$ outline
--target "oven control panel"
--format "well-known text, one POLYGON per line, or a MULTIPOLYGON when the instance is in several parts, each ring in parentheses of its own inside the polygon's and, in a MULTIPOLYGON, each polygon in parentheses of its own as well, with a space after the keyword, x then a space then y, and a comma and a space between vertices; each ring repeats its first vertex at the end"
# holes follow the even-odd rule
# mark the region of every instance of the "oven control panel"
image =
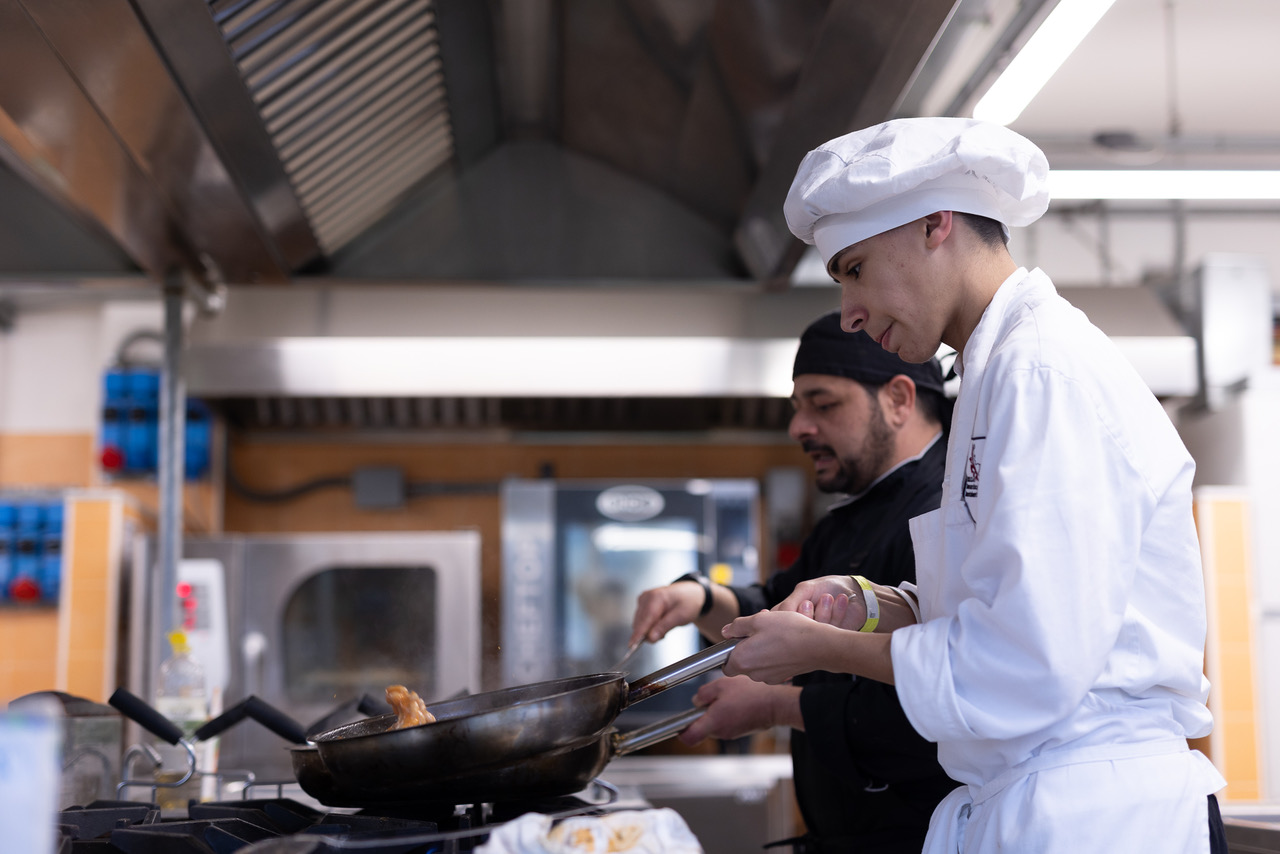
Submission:
POLYGON ((225 571, 221 562, 214 559, 185 559, 179 562, 175 592, 179 607, 181 626, 191 647, 193 656, 199 661, 205 672, 208 697, 220 696, 227 687, 229 672, 229 640, 225 577, 225 571))

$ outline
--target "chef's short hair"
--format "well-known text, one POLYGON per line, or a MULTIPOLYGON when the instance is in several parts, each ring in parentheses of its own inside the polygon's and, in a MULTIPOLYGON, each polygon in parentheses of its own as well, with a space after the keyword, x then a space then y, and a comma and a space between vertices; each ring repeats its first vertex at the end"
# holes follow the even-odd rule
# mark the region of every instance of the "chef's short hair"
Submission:
POLYGON ((1001 223, 988 217, 960 212, 953 214, 966 223, 984 245, 994 248, 1006 247, 1008 243, 1008 233, 1001 223))

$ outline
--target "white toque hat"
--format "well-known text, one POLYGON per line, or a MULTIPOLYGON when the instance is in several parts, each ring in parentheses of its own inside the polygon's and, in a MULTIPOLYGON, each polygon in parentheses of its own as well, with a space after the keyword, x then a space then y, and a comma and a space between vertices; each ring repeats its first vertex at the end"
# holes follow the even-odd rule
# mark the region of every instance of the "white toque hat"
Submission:
POLYGON ((1047 158, 1031 141, 1001 125, 953 116, 896 119, 833 139, 808 153, 800 165, 783 209, 791 231, 800 239, 817 247, 825 265, 841 249, 938 211, 948 210, 980 215, 1010 226, 1026 226, 1038 219, 1048 207, 1047 158))

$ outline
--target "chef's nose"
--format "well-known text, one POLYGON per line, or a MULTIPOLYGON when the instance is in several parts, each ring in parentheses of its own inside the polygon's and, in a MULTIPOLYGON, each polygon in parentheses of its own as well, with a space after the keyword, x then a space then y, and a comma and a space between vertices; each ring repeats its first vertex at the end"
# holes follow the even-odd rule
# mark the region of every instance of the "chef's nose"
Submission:
POLYGON ((868 314, 863 308, 847 303, 842 303, 841 322, 841 328, 848 332, 856 332, 862 329, 868 318, 868 314))
POLYGON ((814 433, 814 426, 812 420, 801 410, 797 410, 792 415, 789 425, 788 433, 791 438, 796 441, 800 441, 814 433))

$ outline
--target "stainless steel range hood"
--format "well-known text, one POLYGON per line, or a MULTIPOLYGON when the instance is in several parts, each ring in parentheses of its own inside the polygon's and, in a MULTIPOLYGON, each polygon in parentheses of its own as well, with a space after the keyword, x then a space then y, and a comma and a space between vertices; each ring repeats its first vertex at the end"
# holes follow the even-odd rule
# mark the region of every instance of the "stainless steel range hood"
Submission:
POLYGON ((230 289, 223 313, 194 320, 184 361, 188 393, 217 403, 234 424, 252 428, 492 428, 637 430, 778 429, 786 424, 796 337, 812 318, 839 305, 835 288, 807 288, 772 294, 731 281, 700 286, 525 287, 518 289, 474 284, 425 287, 327 281, 230 289))
MULTIPOLYGON (((0 0, 0 186, 24 190, 0 195, 0 274, 138 270, 158 281, 179 268, 210 284, 225 281, 249 291, 228 301, 228 316, 191 330, 189 392, 263 411, 290 410, 297 401, 400 401, 365 408, 430 412, 443 419, 440 401, 531 400, 776 400, 787 393, 790 347, 807 320, 838 301, 831 289, 789 287, 803 249, 782 222, 782 200, 803 152, 836 134, 889 118, 946 63, 979 0, 697 0, 94 0, 0 0), (23 251, 21 269, 5 269, 6 245, 23 251), (480 367, 504 350, 506 370, 480 367)), ((1185 359, 1194 346, 1172 321, 1129 338, 1136 353, 1172 346, 1179 355, 1149 358, 1175 375, 1150 380, 1159 394, 1186 394, 1185 359)), ((1022 0, 1005 33, 1014 33, 1054 0, 1022 0)), ((1139 294, 1097 295, 1109 317, 1139 294)), ((1140 305, 1141 317, 1169 318, 1140 305)))
MULTIPOLYGON (((114 240, 126 258, 92 256, 160 279, 174 268, 233 283, 286 282, 300 276, 409 281, 722 280, 784 285, 800 249, 782 222, 781 202, 802 153, 834 135, 889 118, 957 1, 787 0, 253 0, 0 0, 0 157, 11 174, 33 184, 87 241, 114 240)), ((71 257, 17 214, 4 220, 37 257, 24 272, 71 257)))
MULTIPOLYGON (((220 315, 196 318, 189 332, 185 361, 187 388, 192 395, 215 401, 241 426, 264 428, 428 428, 535 427, 539 429, 643 429, 651 422, 664 429, 783 428, 789 413, 790 371, 799 332, 816 316, 840 304, 835 287, 801 287, 771 294, 730 281, 694 288, 677 285, 512 288, 474 284, 426 287, 319 280, 286 287, 232 288, 220 315)), ((1158 397, 1188 397, 1198 393, 1198 347, 1153 289, 1136 286, 1111 288, 1069 287, 1060 291, 1112 337, 1158 397)))

